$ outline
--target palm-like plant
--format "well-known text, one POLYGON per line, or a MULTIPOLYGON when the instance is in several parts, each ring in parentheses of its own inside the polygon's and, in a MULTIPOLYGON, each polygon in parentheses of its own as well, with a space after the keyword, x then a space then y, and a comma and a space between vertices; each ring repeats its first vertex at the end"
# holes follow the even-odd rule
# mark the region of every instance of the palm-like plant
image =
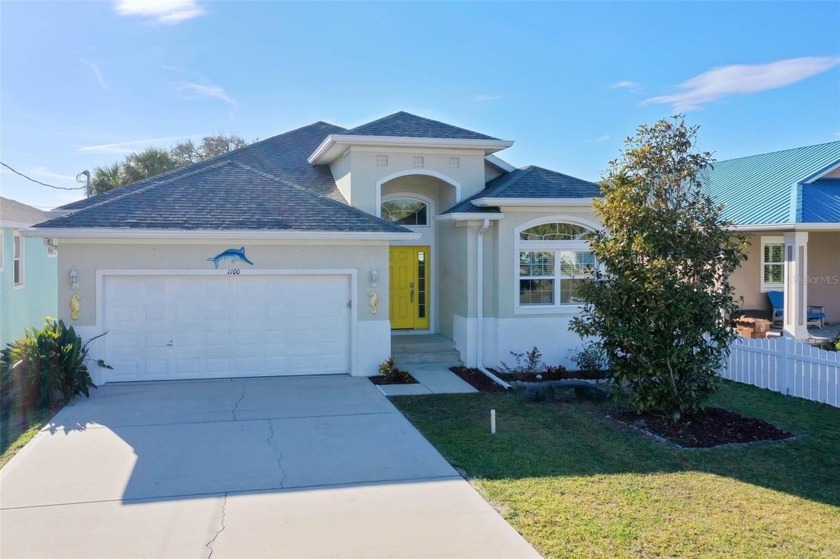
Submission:
POLYGON ((92 194, 97 195, 112 190, 125 184, 124 179, 124 175, 122 171, 122 166, 118 161, 111 165, 103 167, 96 167, 91 182, 92 194))
POLYGON ((151 147, 139 153, 133 153, 126 157, 123 167, 123 171, 126 178, 126 184, 146 179, 176 168, 178 164, 168 151, 157 148, 151 147))

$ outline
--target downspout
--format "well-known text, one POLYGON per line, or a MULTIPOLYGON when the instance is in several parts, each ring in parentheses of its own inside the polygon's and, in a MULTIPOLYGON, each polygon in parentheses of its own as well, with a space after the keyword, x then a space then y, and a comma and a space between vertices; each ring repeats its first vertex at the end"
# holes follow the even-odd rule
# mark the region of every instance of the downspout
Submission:
POLYGON ((495 375, 483 366, 483 338, 484 334, 483 319, 483 273, 484 267, 483 260, 483 242, 484 234, 488 229, 490 225, 490 219, 485 219, 477 234, 477 257, 476 261, 477 275, 477 287, 476 291, 477 295, 476 308, 477 319, 476 354, 476 368, 492 380, 506 389, 512 389, 511 385, 500 379, 495 375))

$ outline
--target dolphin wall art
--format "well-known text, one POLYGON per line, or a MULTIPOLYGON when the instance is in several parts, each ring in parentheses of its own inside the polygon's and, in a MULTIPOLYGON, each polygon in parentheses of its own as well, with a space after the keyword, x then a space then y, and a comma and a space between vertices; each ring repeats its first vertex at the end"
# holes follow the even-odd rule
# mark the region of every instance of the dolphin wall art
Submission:
POLYGON ((245 256, 245 246, 238 249, 228 249, 215 256, 206 260, 213 262, 216 269, 219 269, 219 262, 226 260, 236 263, 237 262, 243 262, 253 266, 253 263, 245 256))

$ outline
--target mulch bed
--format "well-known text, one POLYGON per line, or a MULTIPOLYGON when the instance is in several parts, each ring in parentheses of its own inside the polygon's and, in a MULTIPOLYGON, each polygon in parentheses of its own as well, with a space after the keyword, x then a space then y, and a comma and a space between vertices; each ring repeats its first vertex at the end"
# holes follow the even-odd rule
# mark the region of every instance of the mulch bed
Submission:
POLYGON ((612 415, 613 419, 632 426, 685 448, 708 448, 721 445, 753 443, 763 441, 778 441, 792 438, 792 434, 784 431, 763 420, 743 416, 735 412, 719 408, 711 408, 694 415, 686 416, 676 423, 662 417, 647 415, 639 415, 631 411, 622 412, 612 415))
POLYGON ((477 390, 481 392, 502 392, 507 391, 503 387, 488 377, 477 369, 460 366, 450 367, 450 370, 477 390))
POLYGON ((368 377, 373 384, 380 385, 409 384, 416 384, 419 382, 407 372, 401 370, 397 370, 393 373, 388 375, 379 375, 368 377))
POLYGON ((570 371, 566 370, 561 367, 557 367, 541 373, 508 373, 500 372, 494 369, 488 369, 501 379, 509 382, 513 381, 530 382, 540 382, 560 380, 578 379, 595 380, 605 380, 609 377, 604 372, 592 373, 588 373, 581 371, 570 371))

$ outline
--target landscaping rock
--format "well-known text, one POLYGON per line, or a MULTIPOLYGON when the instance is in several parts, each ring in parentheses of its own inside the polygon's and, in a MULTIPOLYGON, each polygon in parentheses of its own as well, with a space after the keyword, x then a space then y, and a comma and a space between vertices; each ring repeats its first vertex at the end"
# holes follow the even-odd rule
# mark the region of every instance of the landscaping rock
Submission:
POLYGON ((519 401, 536 402, 548 402, 569 400, 573 397, 584 400, 602 401, 608 399, 608 393, 602 389, 586 381, 553 381, 551 382, 537 383, 525 389, 518 397, 519 401))

